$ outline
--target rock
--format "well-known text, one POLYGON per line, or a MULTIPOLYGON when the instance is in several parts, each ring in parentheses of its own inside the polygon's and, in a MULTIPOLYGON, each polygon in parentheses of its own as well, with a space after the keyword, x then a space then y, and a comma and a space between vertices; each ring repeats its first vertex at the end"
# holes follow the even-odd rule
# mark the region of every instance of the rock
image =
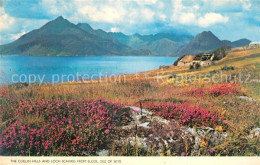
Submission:
POLYGON ((260 128, 255 128, 251 130, 249 136, 247 137, 251 138, 258 137, 260 136, 260 128))
POLYGON ((259 101, 255 99, 247 96, 240 96, 237 98, 243 99, 241 100, 246 100, 252 102, 257 102, 259 101))
MULTIPOLYGON (((146 109, 142 109, 141 111, 141 108, 133 106, 125 106, 131 108, 133 112, 132 114, 134 119, 135 119, 135 123, 133 124, 139 125, 141 123, 153 122, 156 121, 156 122, 168 124, 169 122, 169 121, 158 116, 153 115, 153 113, 146 109), (141 113, 142 110, 142 115, 141 113)), ((146 126, 147 128, 147 125, 143 125, 146 126)))
MULTIPOLYGON (((158 149, 158 153, 160 153, 159 151, 165 147, 170 147, 168 146, 174 147, 174 151, 176 155, 176 151, 182 152, 182 150, 185 146, 184 141, 188 142, 190 147, 190 152, 192 156, 197 156, 200 152, 202 147, 211 148, 217 145, 221 144, 227 140, 228 136, 226 132, 216 130, 210 127, 200 128, 192 127, 194 128, 186 127, 180 127, 176 128, 176 123, 173 123, 174 121, 167 120, 163 118, 153 114, 152 112, 147 109, 142 109, 142 115, 139 107, 130 106, 126 106, 132 109, 132 116, 134 120, 132 123, 127 126, 121 128, 128 129, 133 129, 137 126, 143 130, 147 130, 148 135, 147 133, 146 137, 138 137, 139 133, 136 137, 131 136, 125 137, 122 143, 125 144, 129 143, 132 145, 143 146, 144 148, 156 146, 156 150, 158 149), (205 145, 201 145, 203 141, 205 145)), ((251 131, 251 137, 260 136, 260 128, 256 128, 251 131)), ((205 149, 203 152, 207 152, 205 149)), ((169 155, 172 153, 166 153, 169 155)))
POLYGON ((157 122, 167 124, 171 121, 169 121, 158 116, 153 116, 151 120, 153 122, 157 122))
POLYGON ((146 122, 144 123, 138 125, 138 126, 146 128, 150 128, 149 127, 150 122, 146 122))
POLYGON ((197 136, 198 136, 197 130, 195 128, 191 128, 190 127, 186 128, 186 130, 187 131, 192 134, 192 136, 196 137, 197 136))
POLYGON ((104 149, 99 151, 98 151, 95 153, 99 156, 109 156, 109 151, 104 149))
POLYGON ((146 117, 148 116, 141 116, 140 120, 139 118, 140 123, 144 123, 150 120, 146 117))
POLYGON ((198 154, 200 147, 201 144, 203 139, 207 141, 209 143, 207 144, 209 147, 213 147, 222 143, 227 140, 227 138, 228 136, 226 132, 215 131, 213 128, 208 127, 201 129, 203 128, 196 128, 198 129, 188 127, 186 130, 187 132, 191 133, 195 140, 192 152, 191 151, 191 155, 195 156, 198 154))

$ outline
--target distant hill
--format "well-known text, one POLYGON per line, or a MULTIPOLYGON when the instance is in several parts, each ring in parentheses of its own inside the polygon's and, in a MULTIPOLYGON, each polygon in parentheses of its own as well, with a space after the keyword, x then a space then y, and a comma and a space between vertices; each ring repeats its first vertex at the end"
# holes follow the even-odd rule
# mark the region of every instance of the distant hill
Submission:
POLYGON ((137 34, 131 35, 129 36, 122 33, 111 33, 109 34, 122 43, 126 44, 130 47, 137 49, 147 49, 154 53, 156 55, 164 55, 177 56, 177 51, 181 48, 186 44, 193 39, 193 36, 192 36, 188 34, 183 34, 163 33, 158 33, 154 35, 143 35, 137 34))
POLYGON ((204 31, 196 36, 190 43, 181 49, 180 50, 178 53, 180 55, 191 54, 195 54, 207 52, 214 50, 220 47, 225 46, 225 43, 220 40, 210 31, 204 31))
POLYGON ((245 46, 249 45, 249 44, 251 41, 247 39, 239 39, 241 40, 234 41, 232 42, 228 40, 223 40, 221 41, 225 43, 225 45, 232 47, 238 47, 245 46))
POLYGON ((136 52, 147 55, 152 53, 146 51, 138 50, 134 50, 128 46, 118 42, 114 41, 107 36, 100 30, 98 30, 91 32, 92 27, 89 27, 89 31, 81 29, 84 28, 79 25, 77 26, 71 23, 67 20, 60 16, 54 20, 49 22, 40 28, 41 29, 34 30, 22 36, 17 40, 9 44, 4 45, 0 46, 0 54, 20 54, 24 55, 47 56, 75 56, 98 55, 132 55, 136 52), (104 34, 102 38, 102 34, 104 34))
POLYGON ((148 45, 147 44, 147 48, 153 52, 158 53, 156 54, 160 55, 177 56, 177 52, 180 48, 184 46, 184 44, 180 42, 176 42, 165 38, 163 39, 161 39, 153 42, 148 45))
POLYGON ((89 24, 85 23, 80 23, 76 25, 85 31, 98 36, 102 38, 112 40, 112 41, 124 44, 134 49, 136 49, 136 53, 137 52, 141 50, 144 51, 144 52, 148 50, 150 51, 152 55, 160 55, 175 56, 177 55, 177 51, 191 40, 193 39, 193 36, 186 34, 179 35, 170 33, 158 33, 154 35, 142 35, 138 34, 130 35, 129 36, 124 34, 120 32, 106 32, 100 29, 96 30, 93 29, 89 24))
POLYGON ((129 39, 129 36, 124 34, 125 33, 119 32, 108 32, 108 34, 112 36, 112 37, 116 39, 120 42, 124 44, 127 44, 129 39))
POLYGON ((222 42, 226 45, 231 46, 232 44, 232 42, 228 40, 222 40, 222 42))

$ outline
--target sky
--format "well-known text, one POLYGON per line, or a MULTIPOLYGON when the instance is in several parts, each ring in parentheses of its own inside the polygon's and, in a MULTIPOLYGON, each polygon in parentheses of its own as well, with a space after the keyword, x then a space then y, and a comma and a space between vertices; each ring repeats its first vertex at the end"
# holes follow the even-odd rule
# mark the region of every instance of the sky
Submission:
POLYGON ((132 34, 136 33, 145 34, 154 34, 160 32, 183 32, 195 35, 203 31, 212 31, 215 35, 221 39, 227 39, 233 41, 238 39, 245 38, 255 41, 260 41, 260 0, 0 0, 0 44, 5 44, 14 41, 24 34, 32 30, 39 28, 49 21, 54 19, 59 16, 62 16, 73 23, 89 23, 95 29, 102 29, 106 31, 117 32, 122 32, 126 34, 132 34))

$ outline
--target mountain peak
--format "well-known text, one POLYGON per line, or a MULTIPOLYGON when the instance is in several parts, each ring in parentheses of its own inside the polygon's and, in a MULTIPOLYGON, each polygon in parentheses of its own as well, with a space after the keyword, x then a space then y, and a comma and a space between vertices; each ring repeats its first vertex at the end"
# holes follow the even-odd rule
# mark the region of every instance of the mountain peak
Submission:
POLYGON ((197 34, 195 38, 193 39, 201 42, 205 41, 204 42, 207 40, 208 41, 213 41, 214 40, 218 42, 222 42, 210 31, 204 31, 201 33, 197 34))
POLYGON ((52 33, 61 33, 65 31, 68 31, 69 29, 73 29, 77 28, 76 25, 73 24, 66 19, 65 19, 61 16, 60 16, 55 19, 49 22, 43 26, 39 29, 41 32, 42 33, 50 34, 50 33, 54 34, 52 33))
POLYGON ((191 54, 195 54, 208 52, 223 46, 225 46, 224 42, 220 41, 211 31, 203 31, 203 32, 197 35, 188 45, 181 49, 179 53, 180 55, 191 54))
POLYGON ((52 21, 50 22, 63 23, 71 23, 69 21, 61 16, 58 17, 52 21))
POLYGON ((210 31, 204 31, 200 33, 196 36, 216 36, 210 31))
POLYGON ((61 16, 58 17, 52 21, 50 22, 63 22, 67 21, 67 22, 69 21, 65 19, 61 16))
POLYGON ((64 20, 63 16, 60 16, 55 19, 56 20, 64 20))
POLYGON ((61 16, 60 16, 55 19, 47 23, 46 25, 56 25, 54 26, 59 25, 72 24, 66 19, 65 19, 61 16))

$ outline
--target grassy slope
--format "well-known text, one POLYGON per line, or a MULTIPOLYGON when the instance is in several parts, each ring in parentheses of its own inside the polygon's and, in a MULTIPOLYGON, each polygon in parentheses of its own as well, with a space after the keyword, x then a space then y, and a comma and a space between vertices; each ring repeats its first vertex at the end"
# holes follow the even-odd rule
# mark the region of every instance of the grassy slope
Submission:
MULTIPOLYGON (((245 88, 249 95, 260 100, 260 92, 259 94, 260 88, 260 56, 260 49, 251 49, 253 50, 248 50, 232 52, 229 52, 227 56, 223 59, 215 63, 215 65, 208 66, 198 70, 192 71, 189 70, 189 67, 180 67, 170 66, 170 68, 165 70, 158 70, 158 69, 148 72, 148 74, 152 76, 149 78, 155 78, 155 77, 159 72, 160 74, 164 73, 162 77, 166 79, 169 74, 177 74, 178 76, 185 75, 192 75, 207 74, 213 71, 222 70, 220 69, 226 65, 228 66, 232 66, 236 68, 235 71, 231 72, 229 71, 231 74, 236 72, 237 73, 242 72, 240 73, 248 74, 252 75, 250 76, 251 82, 242 84, 243 87, 245 88)), ((229 72, 224 72, 227 73, 229 72)))

